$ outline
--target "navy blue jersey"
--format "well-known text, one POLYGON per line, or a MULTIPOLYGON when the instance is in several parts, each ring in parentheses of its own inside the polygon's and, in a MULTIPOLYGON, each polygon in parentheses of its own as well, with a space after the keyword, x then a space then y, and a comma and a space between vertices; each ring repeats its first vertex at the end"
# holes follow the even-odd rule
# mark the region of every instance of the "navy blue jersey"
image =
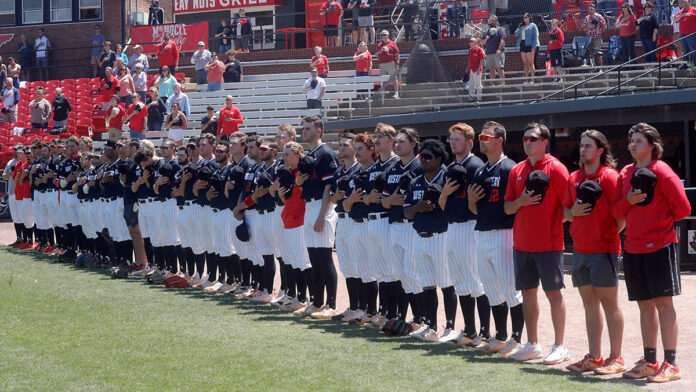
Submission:
POLYGON ((119 182, 117 170, 118 160, 109 164, 105 164, 103 168, 103 173, 102 178, 100 181, 102 188, 102 196, 107 198, 116 197, 118 193, 120 184, 119 182))
MULTIPOLYGON (((436 207, 433 211, 422 213, 417 213, 414 218, 412 227, 419 233, 441 233, 446 231, 448 224, 447 217, 442 209, 435 203, 436 207)), ((440 170, 431 182, 426 179, 424 174, 417 177, 411 182, 405 196, 404 207, 415 205, 418 201, 422 199, 428 185, 433 184, 444 186, 445 182, 445 170, 440 170)))
MULTIPOLYGON (((260 211, 265 211, 270 210, 275 208, 275 202, 273 197, 269 193, 258 199, 254 207, 255 208, 260 211)), ((258 186, 258 181, 260 176, 264 173, 268 173, 271 179, 271 181, 275 181, 276 177, 276 169, 278 165, 278 161, 276 161, 266 169, 264 162, 261 167, 258 171, 257 170, 255 181, 256 186, 258 186)))
POLYGON ((241 197, 240 201, 245 199, 254 192, 256 186, 256 182, 255 182, 260 170, 262 170, 264 163, 260 162, 254 165, 245 172, 244 181, 242 187, 241 197))
POLYGON ((33 161, 28 167, 30 173, 32 169, 36 168, 33 174, 30 174, 31 180, 31 187, 30 187, 32 198, 33 200, 34 195, 34 191, 39 191, 41 192, 45 190, 43 184, 38 184, 38 181, 41 177, 41 171, 45 169, 45 163, 43 158, 39 157, 33 161))
MULTIPOLYGON (((244 182, 241 184, 235 184, 235 188, 228 192, 228 209, 234 209, 238 204, 240 195, 241 195, 244 188, 244 182)), ((247 156, 245 156, 238 162, 231 161, 231 165, 228 171, 228 175, 231 175, 231 169, 238 166, 244 169, 245 174, 255 166, 255 164, 252 159, 247 156)), ((232 179, 229 177, 228 181, 232 179)))
POLYGON ((97 180, 97 176, 99 171, 103 170, 105 166, 104 164, 100 164, 94 168, 92 172, 87 176, 88 182, 95 181, 94 185, 89 187, 88 200, 92 201, 96 200, 102 196, 102 193, 99 184, 99 180, 97 180))
MULTIPOLYGON (((354 219, 365 219, 368 217, 369 209, 367 205, 360 201, 358 201, 352 205, 351 210, 348 214, 350 218, 354 219)), ((355 179, 358 175, 365 174, 369 176, 370 170, 370 166, 364 170, 358 166, 357 170, 353 172, 350 178, 349 185, 350 191, 346 192, 346 197, 348 197, 354 190, 356 188, 355 179)))
MULTIPOLYGON (((66 179, 71 173, 79 171, 79 157, 75 159, 65 159, 61 161, 57 168, 57 177, 59 180, 66 179)), ((74 185, 75 181, 69 181, 63 189, 67 190, 71 190, 72 186, 74 185)))
MULTIPOLYGON (((448 219, 449 223, 459 223, 466 222, 473 219, 476 219, 476 215, 471 212, 468 207, 468 200, 467 189, 469 184, 476 174, 484 165, 483 161, 475 155, 471 154, 458 163, 466 169, 466 180, 464 184, 460 184, 460 187, 452 194, 448 197, 444 211, 448 219)), ((454 161, 448 168, 456 164, 454 161)))
MULTIPOLYGON (((372 191, 375 179, 380 173, 385 173, 391 166, 399 164, 400 160, 398 156, 394 155, 389 159, 385 161, 381 161, 379 158, 369 169, 369 174, 370 184, 369 189, 365 189, 367 193, 372 191)), ((368 207, 370 213, 378 213, 388 211, 381 205, 381 201, 376 203, 371 203, 368 207)))
MULTIPOLYGON (((158 191, 159 192, 155 197, 161 201, 165 201, 171 198, 174 185, 174 178, 170 178, 168 183, 163 184, 159 186, 158 191)), ((162 164, 167 163, 171 165, 173 169, 174 177, 181 169, 176 158, 174 158, 165 162, 162 159, 162 164)), ((160 165, 155 172, 152 182, 153 184, 153 193, 154 191, 154 183, 161 176, 159 170, 160 165)))
MULTIPOLYGON (((198 190, 198 195, 196 198, 196 203, 203 206, 210 205, 210 201, 207 198, 206 194, 210 186, 209 184, 207 187, 202 188, 198 190)), ((209 160, 202 159, 204 160, 199 161, 199 168, 206 166, 210 168, 213 173, 220 168, 219 164, 213 158, 209 160)))
MULTIPOLYGON (((409 171, 418 176, 423 174, 421 163, 417 155, 413 157, 408 163, 404 164, 400 161, 388 167, 386 174, 386 184, 383 192, 383 196, 386 197, 397 191, 405 192, 407 190, 397 190, 402 175, 409 171)), ((403 206, 391 206, 388 211, 389 213, 389 223, 402 222, 406 220, 403 214, 403 206)))
MULTIPOLYGON (((136 195, 136 199, 144 199, 148 198, 150 193, 147 185, 144 183, 139 186, 137 191, 135 195, 136 195)), ((139 177, 143 176, 144 168, 142 165, 135 165, 135 169, 133 173, 134 177, 131 182, 131 185, 137 181, 139 177)))
POLYGON ((129 160, 130 166, 128 171, 126 177, 124 184, 124 204, 131 204, 137 201, 138 195, 132 191, 132 186, 137 180, 139 176, 140 171, 139 170, 140 166, 135 164, 132 160, 129 160))
POLYGON ((45 189, 57 189, 54 181, 58 176, 58 167, 62 164, 63 158, 61 155, 49 158, 47 165, 47 171, 50 172, 55 173, 55 176, 47 181, 45 185, 45 189))
POLYGON ((473 181, 478 182, 487 179, 486 182, 490 184, 490 188, 483 197, 477 204, 478 219, 474 230, 485 231, 503 229, 509 229, 513 227, 515 216, 514 214, 509 215, 504 212, 504 204, 505 194, 507 187, 508 177, 511 170, 515 165, 514 161, 504 156, 503 158, 491 166, 487 164, 477 171, 473 181))
MULTIPOLYGON (((77 198, 81 200, 85 200, 88 198, 88 194, 84 192, 84 184, 83 186, 79 186, 77 190, 77 198)), ((80 171, 78 175, 78 178, 89 177, 95 169, 91 166, 90 168, 80 171)))
MULTIPOLYGON (((334 178, 332 182, 331 189, 332 194, 336 193, 337 189, 338 182, 341 178, 346 177, 350 178, 360 167, 358 163, 354 162, 350 167, 341 166, 336 170, 334 178)), ((335 211, 340 213, 344 213, 345 211, 343 207, 343 200, 338 200, 336 206, 335 211)))
MULTIPOLYGON (((227 207, 227 199, 224 194, 224 180, 223 182, 223 188, 219 190, 218 196, 210 200, 210 207, 217 209, 223 209, 227 207)), ((228 171, 232 164, 228 163, 214 171, 212 175, 218 176, 223 179, 226 179, 228 171)))
MULTIPOLYGON (((172 179, 169 180, 172 182, 172 186, 177 188, 181 186, 183 171, 184 170, 178 170, 180 171, 176 172, 172 179)), ((178 196, 180 197, 176 197, 176 202, 178 206, 183 206, 185 203, 185 197, 183 196, 178 196)))
POLYGON ((338 167, 338 158, 335 152, 326 144, 322 143, 309 152, 307 155, 312 157, 315 161, 315 174, 303 183, 301 198, 308 202, 322 199, 324 191, 325 185, 331 185, 338 167))

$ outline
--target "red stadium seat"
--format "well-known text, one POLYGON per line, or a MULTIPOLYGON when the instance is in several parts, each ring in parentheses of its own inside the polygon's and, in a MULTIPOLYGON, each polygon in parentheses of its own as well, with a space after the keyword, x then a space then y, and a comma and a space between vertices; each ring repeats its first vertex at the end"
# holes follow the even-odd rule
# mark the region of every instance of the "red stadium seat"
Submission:
POLYGON ((9 142, 9 137, 7 136, 0 136, 0 144, 8 144, 9 142))
POLYGON ((60 136, 56 135, 49 134, 42 137, 43 141, 47 143, 50 143, 50 141, 55 139, 59 139, 59 137, 60 136))
POLYGON ((8 142, 9 143, 13 145, 17 143, 25 143, 25 139, 23 136, 13 135, 9 137, 8 142))

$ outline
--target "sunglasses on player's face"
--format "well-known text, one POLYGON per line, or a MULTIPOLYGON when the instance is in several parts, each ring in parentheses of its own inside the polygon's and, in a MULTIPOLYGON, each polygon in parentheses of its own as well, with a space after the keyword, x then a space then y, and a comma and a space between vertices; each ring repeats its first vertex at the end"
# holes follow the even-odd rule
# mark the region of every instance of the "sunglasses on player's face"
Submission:
POLYGON ((226 153, 227 151, 223 149, 215 149, 215 151, 213 152, 220 154, 226 153))
POLYGON ((523 142, 536 142, 536 141, 544 139, 545 138, 534 136, 523 136, 523 142))
POLYGON ((483 141, 486 142, 498 137, 494 136, 493 136, 485 134, 481 134, 478 136, 479 140, 479 141, 483 141))
POLYGON ((274 150, 276 149, 272 149, 266 146, 263 146, 259 147, 259 150, 263 152, 265 152, 270 150, 274 150))

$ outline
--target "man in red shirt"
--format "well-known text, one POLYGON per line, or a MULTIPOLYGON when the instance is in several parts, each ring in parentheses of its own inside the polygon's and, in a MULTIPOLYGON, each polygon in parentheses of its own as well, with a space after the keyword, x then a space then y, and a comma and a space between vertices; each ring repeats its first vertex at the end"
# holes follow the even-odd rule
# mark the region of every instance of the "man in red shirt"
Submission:
MULTIPOLYGON (((679 23, 679 32, 681 37, 684 37, 695 32, 696 32, 696 8, 691 6, 689 0, 680 0, 680 6, 682 9, 676 14, 674 19, 675 23, 679 23)), ((682 39, 681 44, 682 42, 683 53, 688 53, 694 51, 691 56, 692 58, 692 67, 696 67, 696 35, 694 35, 682 39)))
MULTIPOLYGON (((560 289, 564 288, 563 253, 563 207, 561 203, 565 194, 569 176, 567 169, 559 160, 546 152, 551 134, 545 124, 531 123, 525 127, 523 139, 524 150, 528 158, 514 166, 509 175, 505 197, 504 210, 508 214, 516 213, 513 229, 513 254, 515 273, 516 288, 522 292, 523 300, 523 310, 528 340, 525 346, 512 356, 513 359, 523 361, 542 358, 543 354, 538 338, 538 327, 539 307, 537 293, 540 279, 544 291, 549 301, 555 337, 551 352, 544 360, 544 364, 557 364, 568 359, 568 349, 563 345, 566 314, 565 303, 560 289), (546 192, 529 190, 526 183, 533 171, 536 177, 548 179, 546 192)), ((534 184, 530 184, 534 189, 538 189, 534 184)))
POLYGON ((239 131, 239 125, 243 124, 243 118, 241 112, 237 107, 233 105, 233 97, 230 95, 226 95, 226 106, 220 110, 218 118, 217 139, 219 141, 223 135, 225 140, 229 140, 227 136, 239 131))
POLYGON ((320 9, 320 13, 324 18, 324 33, 326 46, 339 46, 338 30, 338 26, 340 23, 340 18, 343 14, 343 9, 340 3, 335 0, 327 0, 320 9))
POLYGON ((377 56, 379 60, 379 68, 382 75, 388 75, 392 76, 389 81, 393 81, 395 93, 394 98, 399 98, 398 94, 399 88, 399 76, 398 74, 400 57, 398 45, 394 41, 390 40, 389 31, 383 30, 381 33, 381 40, 377 46, 377 56))
POLYGON ((638 301, 644 350, 644 356, 633 368, 623 374, 624 378, 637 379, 647 377, 649 382, 665 382, 681 379, 679 368, 675 363, 678 329, 676 312, 674 308, 672 297, 682 294, 676 245, 678 240, 674 222, 689 216, 691 209, 683 185, 678 177, 666 163, 660 160, 663 150, 663 145, 658 131, 648 123, 638 123, 629 130, 629 149, 635 163, 625 166, 620 172, 615 199, 611 211, 616 219, 625 219, 625 233, 623 264, 627 290, 630 301, 638 301), (664 363, 659 367, 656 352, 659 325, 664 351, 664 363), (650 180, 647 187, 640 183, 631 183, 642 178, 650 180))
POLYGON ((615 197, 618 175, 607 138, 600 132, 595 130, 587 130, 581 134, 580 145, 580 170, 571 173, 563 202, 564 206, 564 217, 571 222, 570 232, 574 242, 573 251, 572 282, 578 289, 584 305, 589 347, 589 353, 581 360, 567 367, 568 371, 581 372, 593 371, 600 375, 620 373, 627 369, 621 353, 623 326, 623 315, 618 303, 618 287, 619 255, 621 251, 619 232, 623 225, 623 221, 617 221, 611 214, 611 205, 615 197), (607 321, 611 350, 610 355, 605 361, 601 354, 602 317, 601 309, 603 308, 607 321))
POLYGON ((479 44, 477 38, 473 37, 469 40, 470 47, 468 56, 469 64, 468 70, 469 72, 469 100, 481 101, 482 97, 482 85, 483 63, 486 56, 479 44))
POLYGON ((175 71, 179 70, 178 69, 179 57, 179 49, 176 43, 172 41, 169 33, 165 32, 163 35, 163 40, 157 47, 157 55, 159 56, 160 68, 160 73, 163 66, 167 66, 175 71))
POLYGON ((108 67, 105 70, 105 76, 101 79, 100 84, 99 91, 101 92, 102 102, 102 108, 105 112, 108 110, 111 104, 111 97, 116 94, 117 95, 120 89, 119 86, 119 80, 112 73, 112 68, 108 67))
POLYGON ((148 113, 147 106, 142 103, 138 94, 133 94, 132 104, 128 108, 128 113, 123 120, 125 122, 129 122, 129 127, 130 131, 129 136, 136 139, 141 140, 146 138, 146 126, 148 119, 148 113))

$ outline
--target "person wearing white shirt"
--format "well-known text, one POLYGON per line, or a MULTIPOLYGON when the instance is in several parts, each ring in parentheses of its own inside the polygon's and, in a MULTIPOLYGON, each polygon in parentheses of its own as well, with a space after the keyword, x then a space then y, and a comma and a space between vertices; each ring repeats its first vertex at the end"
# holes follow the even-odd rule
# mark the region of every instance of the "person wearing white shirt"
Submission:
POLYGON ((144 66, 141 62, 135 66, 135 70, 132 76, 135 89, 135 92, 139 95, 142 102, 145 102, 147 95, 147 76, 144 70, 144 66))
POLYGON ((146 55, 141 51, 143 51, 142 46, 136 44, 133 48, 133 53, 127 63, 132 73, 136 73, 136 66, 141 63, 142 67, 143 73, 147 73, 149 66, 149 62, 146 55))
POLYGON ((307 79, 304 85, 303 93, 306 94, 307 102, 307 108, 311 109, 322 108, 322 103, 321 101, 325 93, 326 89, 326 85, 324 79, 318 76, 318 72, 316 68, 311 68, 311 77, 307 79))
POLYGON ((44 34, 44 30, 40 27, 37 32, 38 36, 35 41, 34 45, 34 49, 36 53, 36 65, 39 69, 39 78, 42 80, 48 80, 48 50, 52 46, 50 41, 44 34))

